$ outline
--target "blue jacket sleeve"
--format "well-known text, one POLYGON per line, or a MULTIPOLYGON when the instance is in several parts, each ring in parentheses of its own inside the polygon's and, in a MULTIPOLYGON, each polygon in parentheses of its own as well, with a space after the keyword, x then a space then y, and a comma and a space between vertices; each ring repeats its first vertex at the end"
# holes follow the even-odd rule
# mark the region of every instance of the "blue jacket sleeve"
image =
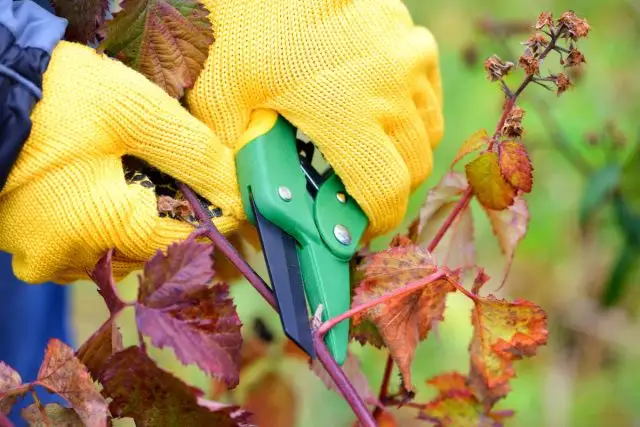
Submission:
POLYGON ((66 20, 56 16, 31 0, 0 0, 0 192, 5 185, 11 169, 31 131, 30 113, 42 95, 42 81, 52 53, 55 47, 63 37, 67 26, 66 20))

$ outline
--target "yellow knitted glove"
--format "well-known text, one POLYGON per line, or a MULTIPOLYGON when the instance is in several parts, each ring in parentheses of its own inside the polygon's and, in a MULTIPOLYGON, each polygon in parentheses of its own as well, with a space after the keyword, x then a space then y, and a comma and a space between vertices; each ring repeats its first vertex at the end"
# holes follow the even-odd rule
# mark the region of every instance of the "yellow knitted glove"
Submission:
POLYGON ((358 201, 370 220, 369 237, 388 232, 400 223, 405 213, 410 192, 426 179, 432 171, 432 150, 440 141, 443 132, 442 99, 437 47, 433 37, 427 30, 414 25, 409 13, 400 0, 203 0, 209 11, 215 38, 203 71, 187 98, 190 111, 212 128, 226 145, 237 150, 236 141, 247 125, 251 111, 257 108, 275 109, 311 138, 344 182, 349 193, 358 201))
POLYGON ((188 113, 178 102, 137 72, 82 45, 62 41, 54 51, 43 81, 43 97, 32 112, 32 131, 0 196, 0 250, 14 254, 13 264, 16 275, 22 280, 33 283, 54 280, 62 283, 85 277, 87 272, 109 248, 116 247, 116 268, 119 277, 137 267, 158 249, 164 249, 170 242, 185 238, 194 228, 188 224, 159 216, 154 193, 138 185, 126 185, 120 157, 127 154, 141 158, 166 173, 184 182, 222 209, 224 216, 215 220, 216 225, 224 234, 235 229, 243 215, 232 151, 221 143, 211 129, 188 113))

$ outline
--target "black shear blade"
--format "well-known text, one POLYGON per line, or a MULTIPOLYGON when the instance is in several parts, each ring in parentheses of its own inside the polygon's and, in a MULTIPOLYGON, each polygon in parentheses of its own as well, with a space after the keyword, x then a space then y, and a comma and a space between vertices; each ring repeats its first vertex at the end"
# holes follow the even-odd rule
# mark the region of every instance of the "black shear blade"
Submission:
POLYGON ((295 239, 265 218, 256 207, 253 199, 251 196, 251 204, 267 267, 272 286, 275 294, 284 331, 289 338, 293 340, 296 344, 312 358, 315 358, 312 336, 301 272, 297 252, 297 245, 295 239))

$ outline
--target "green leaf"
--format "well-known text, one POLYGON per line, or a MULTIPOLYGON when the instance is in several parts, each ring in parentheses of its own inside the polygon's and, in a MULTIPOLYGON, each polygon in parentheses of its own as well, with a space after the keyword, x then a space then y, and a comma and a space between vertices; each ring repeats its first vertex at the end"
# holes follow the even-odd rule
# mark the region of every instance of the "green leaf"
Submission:
POLYGON ((582 199, 579 216, 580 225, 584 227, 593 214, 606 203, 612 192, 619 183, 621 168, 617 165, 610 165, 602 168, 590 176, 586 185, 582 199))
POLYGON ((122 4, 122 9, 114 15, 114 19, 107 22, 103 32, 105 37, 97 49, 113 55, 157 84, 173 97, 180 98, 184 95, 184 90, 193 86, 208 55, 209 47, 213 41, 213 36, 208 18, 208 12, 201 3, 195 0, 125 0, 122 4))

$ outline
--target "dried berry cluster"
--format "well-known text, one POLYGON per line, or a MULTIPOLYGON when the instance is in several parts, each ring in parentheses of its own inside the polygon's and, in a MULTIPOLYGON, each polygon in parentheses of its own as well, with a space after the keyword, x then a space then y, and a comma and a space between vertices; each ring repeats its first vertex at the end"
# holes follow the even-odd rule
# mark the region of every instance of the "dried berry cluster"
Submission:
MULTIPOLYGON (((584 55, 576 47, 578 40, 587 37, 590 30, 587 20, 577 17, 573 11, 564 12, 556 21, 549 12, 541 13, 534 27, 536 31, 530 36, 528 40, 522 43, 526 47, 518 62, 518 66, 523 69, 528 79, 549 89, 552 89, 543 82, 552 82, 559 96, 571 87, 571 81, 567 72, 553 73, 541 77, 540 67, 549 53, 555 50, 560 56, 560 63, 564 68, 577 67, 586 62, 584 55), (569 46, 559 46, 559 41, 565 41, 569 46)), ((485 61, 484 66, 490 81, 501 81, 507 94, 512 94, 502 79, 516 66, 513 62, 504 61, 495 54, 485 61)))

